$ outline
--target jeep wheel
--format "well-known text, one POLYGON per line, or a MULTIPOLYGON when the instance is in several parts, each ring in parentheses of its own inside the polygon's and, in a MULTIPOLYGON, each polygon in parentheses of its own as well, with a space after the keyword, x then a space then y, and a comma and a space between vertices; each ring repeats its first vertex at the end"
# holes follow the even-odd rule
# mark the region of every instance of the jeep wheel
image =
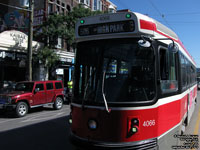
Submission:
POLYGON ((28 105, 24 102, 21 102, 17 103, 17 104, 15 112, 17 117, 23 117, 27 114, 28 110, 28 105))
POLYGON ((54 105, 54 109, 58 110, 62 108, 63 106, 63 99, 61 97, 57 97, 55 101, 53 107, 54 105))

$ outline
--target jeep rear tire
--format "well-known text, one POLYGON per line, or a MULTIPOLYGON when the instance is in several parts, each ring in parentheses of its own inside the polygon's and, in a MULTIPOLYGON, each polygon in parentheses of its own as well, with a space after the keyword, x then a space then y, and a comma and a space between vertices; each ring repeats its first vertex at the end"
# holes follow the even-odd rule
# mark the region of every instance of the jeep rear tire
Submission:
POLYGON ((24 102, 18 102, 15 110, 16 117, 23 117, 27 114, 28 110, 28 105, 24 102))
POLYGON ((55 101, 53 106, 55 110, 58 110, 62 108, 63 106, 63 99, 61 97, 57 97, 55 101))

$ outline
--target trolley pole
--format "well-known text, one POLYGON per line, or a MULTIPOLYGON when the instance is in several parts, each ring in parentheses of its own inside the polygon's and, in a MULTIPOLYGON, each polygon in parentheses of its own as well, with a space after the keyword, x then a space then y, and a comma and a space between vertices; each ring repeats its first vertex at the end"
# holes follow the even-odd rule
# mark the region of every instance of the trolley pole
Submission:
POLYGON ((33 20, 34 10, 33 12, 34 8, 34 0, 29 0, 29 9, 30 7, 29 16, 29 24, 28 39, 28 45, 27 56, 28 54, 27 59, 28 57, 27 61, 28 59, 27 63, 29 64, 27 64, 28 76, 28 81, 32 81, 32 48, 33 32, 33 20))

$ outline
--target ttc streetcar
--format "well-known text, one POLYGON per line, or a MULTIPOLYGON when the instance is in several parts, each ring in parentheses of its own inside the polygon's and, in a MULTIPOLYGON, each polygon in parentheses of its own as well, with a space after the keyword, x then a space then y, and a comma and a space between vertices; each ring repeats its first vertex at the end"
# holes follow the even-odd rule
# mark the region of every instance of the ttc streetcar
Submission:
POLYGON ((71 129, 70 138, 72 143, 79 148, 94 149, 125 149, 153 150, 157 149, 166 150, 172 149, 172 147, 178 145, 179 139, 175 136, 182 134, 189 123, 194 110, 197 99, 196 64, 175 33, 164 25, 149 17, 138 13, 128 12, 118 12, 116 13, 99 15, 80 19, 76 25, 76 34, 77 46, 74 79, 73 92, 70 117, 71 129))

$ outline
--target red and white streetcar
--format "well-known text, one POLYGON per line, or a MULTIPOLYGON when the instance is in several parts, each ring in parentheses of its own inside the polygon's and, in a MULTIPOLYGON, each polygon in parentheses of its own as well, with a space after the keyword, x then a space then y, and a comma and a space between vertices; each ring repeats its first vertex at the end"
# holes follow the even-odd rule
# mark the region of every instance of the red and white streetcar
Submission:
POLYGON ((197 101, 196 67, 195 63, 175 33, 171 30, 157 21, 147 16, 137 13, 133 13, 128 11, 83 18, 77 22, 76 29, 77 46, 74 79, 70 119, 71 127, 71 141, 77 146, 82 148, 87 147, 102 149, 134 149, 145 150, 156 149, 167 150, 172 149, 172 146, 177 145, 178 139, 175 135, 181 134, 189 123, 197 101))

